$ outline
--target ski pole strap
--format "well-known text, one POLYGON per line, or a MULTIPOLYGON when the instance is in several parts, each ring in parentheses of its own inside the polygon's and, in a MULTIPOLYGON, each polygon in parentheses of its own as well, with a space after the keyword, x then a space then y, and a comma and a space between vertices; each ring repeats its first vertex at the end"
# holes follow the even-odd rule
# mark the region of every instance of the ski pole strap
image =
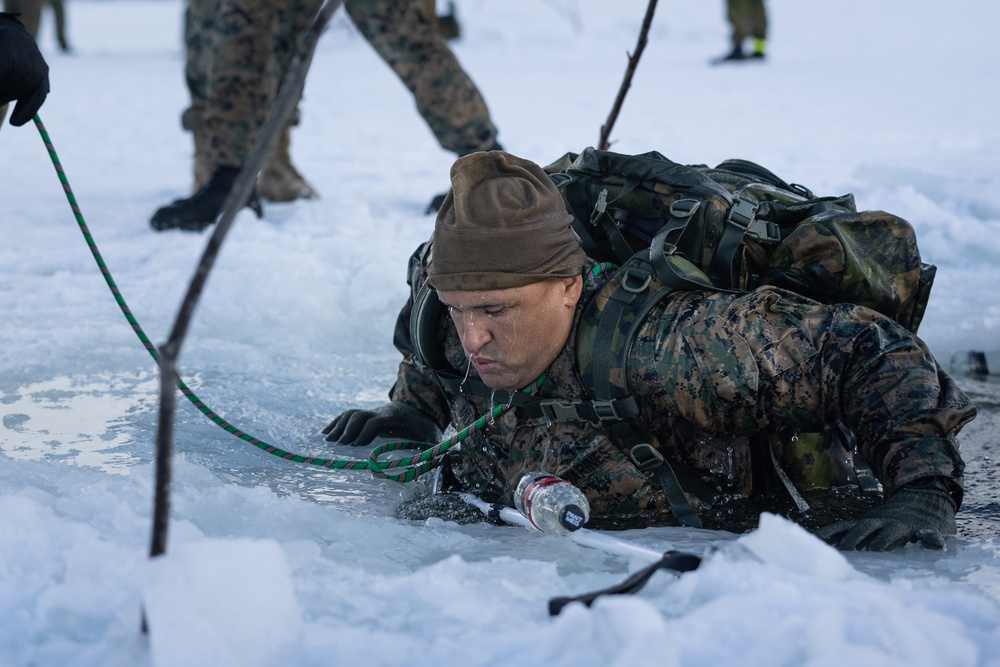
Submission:
POLYGON ((598 597, 604 595, 611 595, 632 594, 638 592, 649 580, 656 571, 662 569, 670 571, 676 575, 697 569, 701 562, 701 558, 693 554, 674 551, 666 551, 660 560, 637 571, 620 583, 607 588, 572 597, 558 597, 549 599, 548 608, 550 616, 557 616, 564 607, 573 602, 580 602, 589 608, 598 597))

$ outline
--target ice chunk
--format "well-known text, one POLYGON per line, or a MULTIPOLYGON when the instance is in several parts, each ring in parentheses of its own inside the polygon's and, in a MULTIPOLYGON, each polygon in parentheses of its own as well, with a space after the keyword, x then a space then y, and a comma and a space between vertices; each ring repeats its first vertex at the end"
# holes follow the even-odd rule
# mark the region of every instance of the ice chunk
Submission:
POLYGON ((228 665, 254 666, 267 664, 281 646, 294 638, 301 628, 301 612, 293 590, 287 559, 279 544, 271 540, 232 539, 228 540, 210 540, 182 546, 149 562, 143 586, 145 615, 149 629, 152 664, 157 667, 186 665, 190 667, 228 665))

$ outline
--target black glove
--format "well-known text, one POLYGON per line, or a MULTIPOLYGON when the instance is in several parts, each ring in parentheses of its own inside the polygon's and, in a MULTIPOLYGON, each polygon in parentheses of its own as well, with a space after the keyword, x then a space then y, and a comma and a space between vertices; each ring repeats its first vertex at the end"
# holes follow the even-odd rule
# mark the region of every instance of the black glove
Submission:
POLYGON ((911 542, 920 541, 925 548, 943 549, 946 536, 956 534, 955 514, 957 507, 949 492, 933 488, 903 487, 883 504, 870 510, 858 519, 843 521, 826 526, 816 531, 817 536, 843 550, 889 551, 911 542))
POLYGON ((333 420, 323 431, 327 441, 340 442, 357 446, 369 445, 375 438, 381 437, 430 443, 438 443, 441 433, 434 421, 415 408, 400 402, 392 402, 373 410, 365 410, 353 409, 346 411, 333 420))
POLYGON ((17 99, 17 104, 10 118, 10 123, 15 126, 21 126, 31 120, 43 103, 49 91, 48 67, 34 40, 20 21, 10 14, 0 13, 0 106, 17 99))

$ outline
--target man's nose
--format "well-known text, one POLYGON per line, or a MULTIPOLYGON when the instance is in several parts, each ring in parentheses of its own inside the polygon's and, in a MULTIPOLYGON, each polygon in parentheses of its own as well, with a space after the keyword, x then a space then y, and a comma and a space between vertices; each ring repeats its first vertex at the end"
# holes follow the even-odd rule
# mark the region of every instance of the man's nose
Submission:
POLYGON ((483 318, 473 314, 466 316, 462 340, 466 352, 470 354, 476 354, 481 348, 492 340, 492 335, 485 323, 483 318))

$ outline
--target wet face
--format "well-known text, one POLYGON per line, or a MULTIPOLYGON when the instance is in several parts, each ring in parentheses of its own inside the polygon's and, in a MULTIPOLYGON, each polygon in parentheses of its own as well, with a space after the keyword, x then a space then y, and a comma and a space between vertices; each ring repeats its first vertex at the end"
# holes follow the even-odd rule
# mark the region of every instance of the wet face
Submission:
POLYGON ((582 276, 556 278, 513 288, 485 291, 439 291, 439 298, 448 309, 457 329, 466 355, 483 381, 492 389, 519 390, 532 382, 547 369, 566 343, 572 324, 576 306, 582 290, 582 276))

